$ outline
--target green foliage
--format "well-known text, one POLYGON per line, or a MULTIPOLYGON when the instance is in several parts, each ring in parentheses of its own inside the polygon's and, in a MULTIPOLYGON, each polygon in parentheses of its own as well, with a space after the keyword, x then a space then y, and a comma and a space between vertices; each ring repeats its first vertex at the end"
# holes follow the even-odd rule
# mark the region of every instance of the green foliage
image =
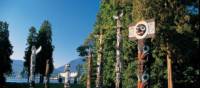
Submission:
MULTIPOLYGON (((95 41, 93 49, 94 50, 94 54, 93 61, 96 62, 97 58, 94 57, 97 56, 97 52, 99 48, 99 39, 98 35, 99 35, 101 31, 103 34, 103 86, 106 88, 112 88, 114 87, 115 77, 115 69, 114 71, 115 65, 115 61, 116 57, 115 56, 116 52, 115 48, 116 42, 116 30, 115 25, 116 27, 116 22, 113 18, 113 15, 117 15, 118 11, 116 10, 121 9, 119 10, 123 9, 124 14, 125 13, 122 19, 122 26, 123 26, 121 30, 123 39, 122 42, 122 58, 121 56, 124 65, 123 66, 123 71, 127 71, 129 73, 122 73, 123 75, 123 86, 125 87, 129 86, 130 88, 136 80, 137 79, 133 77, 135 76, 136 77, 134 74, 134 69, 130 70, 131 69, 130 67, 136 66, 130 61, 133 61, 135 57, 135 53, 132 52, 135 51, 136 51, 134 46, 136 44, 128 40, 128 34, 127 25, 131 23, 131 19, 132 4, 129 3, 131 2, 126 1, 122 1, 123 4, 120 4, 121 1, 119 0, 119 2, 114 0, 106 1, 108 0, 103 0, 101 3, 99 13, 97 14, 97 18, 96 23, 94 27, 94 31, 89 35, 90 38, 88 39, 95 41), (120 8, 116 7, 120 5, 120 8), (126 6, 126 7, 124 6, 125 4, 126 6)), ((94 81, 96 80, 96 76, 93 77, 94 81)), ((92 66, 96 68, 96 63, 92 66)), ((96 72, 94 71, 93 71, 94 73, 96 72)))
POLYGON ((49 61, 49 74, 48 72, 49 76, 53 71, 54 68, 53 63, 53 54, 54 46, 52 44, 52 32, 51 25, 48 21, 44 21, 40 28, 39 33, 37 33, 36 29, 33 27, 32 26, 29 30, 29 35, 27 39, 27 47, 25 51, 25 53, 24 60, 25 58, 24 67, 24 71, 21 73, 27 73, 29 77, 30 71, 30 63, 31 55, 32 51, 31 50, 33 45, 34 45, 38 48, 40 45, 42 48, 42 49, 40 53, 39 52, 36 58, 36 63, 37 61, 36 65, 35 70, 36 68, 36 73, 41 74, 41 78, 40 82, 42 82, 43 76, 45 75, 46 69, 46 63, 48 59, 49 61))
POLYGON ((41 46, 42 48, 41 52, 39 53, 38 53, 36 61, 37 62, 36 65, 36 72, 44 76, 45 75, 46 67, 46 63, 48 59, 49 61, 49 73, 47 74, 51 74, 52 73, 54 68, 53 63, 53 54, 54 46, 52 44, 52 30, 51 25, 46 19, 42 24, 39 31, 37 39, 37 47, 41 46))
POLYGON ((5 22, 0 21, 0 85, 4 84, 5 80, 5 79, 4 75, 6 74, 10 74, 12 70, 12 66, 11 65, 12 61, 10 57, 11 56, 13 52, 12 50, 13 46, 11 44, 9 40, 9 35, 8 24, 5 22))
MULTIPOLYGON (((127 24, 128 26, 131 22, 132 20, 131 16, 132 17, 131 13, 132 11, 132 5, 129 0, 125 1, 109 0, 111 1, 102 0, 100 8, 99 13, 97 16, 96 24, 95 24, 93 33, 97 35, 98 34, 100 34, 100 32, 103 32, 103 86, 107 88, 113 88, 115 84, 115 62, 116 56, 115 58, 116 52, 115 46, 116 44, 116 30, 115 25, 116 27, 116 22, 113 18, 113 15, 117 15, 118 12, 122 10, 122 11, 124 14, 124 15, 121 20, 122 24, 121 32, 122 36, 121 49, 121 57, 123 64, 122 71, 123 69, 122 77, 122 81, 123 87, 128 88, 130 88, 134 86, 134 82, 136 81, 136 77, 134 73, 134 68, 131 69, 131 67, 135 67, 135 63, 131 62, 132 61, 136 58, 135 53, 132 52, 137 50, 136 49, 135 46, 136 44, 128 40, 128 35, 127 24)), ((98 49, 99 45, 98 44, 98 39, 97 39, 95 47, 98 49)))
POLYGON ((88 55, 88 52, 85 50, 88 49, 88 46, 81 45, 83 46, 79 46, 77 49, 77 52, 79 52, 79 56, 83 56, 81 57, 86 56, 88 55))
POLYGON ((172 53, 173 67, 173 77, 174 87, 179 87, 177 88, 186 87, 191 87, 191 86, 195 88, 199 86, 198 85, 196 79, 189 79, 188 76, 191 77, 196 76, 195 72, 199 72, 199 71, 196 67, 198 66, 192 66, 195 65, 196 58, 199 56, 194 53, 198 52, 196 50, 199 46, 199 44, 195 41, 193 40, 197 39, 196 33, 200 32, 199 31, 198 28, 194 26, 199 26, 197 18, 195 21, 191 19, 193 19, 200 14, 195 14, 191 13, 188 10, 189 7, 194 5, 195 7, 195 1, 190 1, 190 5, 189 3, 188 5, 189 1, 179 1, 169 0, 165 1, 161 0, 147 1, 142 1, 143 3, 142 7, 144 7, 145 8, 137 9, 141 6, 137 6, 140 4, 134 4, 140 1, 134 0, 133 3, 133 8, 136 7, 133 10, 133 18, 136 19, 138 18, 140 20, 144 19, 155 18, 156 20, 156 36, 151 45, 153 57, 154 59, 151 65, 151 76, 150 80, 151 82, 150 86, 154 88, 167 87, 167 81, 166 83, 167 78, 166 67, 167 43, 169 44, 169 48, 172 53), (195 74, 189 74, 185 75, 181 72, 185 72, 190 66, 196 68, 196 69, 191 70, 189 71, 195 74), (142 12, 144 16, 139 15, 140 12, 142 12), (193 84, 197 84, 197 85, 193 85, 193 84), (138 16, 137 14, 138 11, 138 16))
MULTIPOLYGON (((199 86, 198 81, 198 76, 200 72, 198 62, 199 55, 197 54, 199 47, 199 36, 198 38, 199 30, 199 12, 195 10, 199 8, 199 0, 192 0, 188 1, 184 0, 155 0, 151 1, 145 0, 102 0, 99 11, 97 15, 96 21, 93 32, 89 36, 89 37, 97 35, 101 32, 103 33, 103 42, 104 40, 103 49, 103 86, 107 88, 114 88, 115 76, 114 66, 115 60, 115 54, 116 32, 115 27, 117 22, 111 17, 120 11, 124 11, 124 15, 121 20, 122 24, 121 32, 122 34, 122 43, 121 50, 122 54, 121 56, 123 64, 122 71, 123 76, 122 79, 123 88, 131 88, 136 87, 137 79, 135 72, 136 72, 136 64, 137 46, 136 42, 137 41, 133 42, 128 39, 128 30, 127 26, 131 23, 135 23, 141 20, 144 20, 154 18, 156 22, 156 37, 153 39, 147 39, 147 44, 151 46, 150 53, 151 57, 149 61, 150 71, 150 87, 155 88, 167 88, 167 71, 166 58, 168 47, 167 49, 167 44, 169 44, 169 49, 172 53, 172 57, 173 77, 174 87, 181 88, 187 88, 191 87, 196 88, 199 86)), ((97 50, 99 46, 97 37, 92 37, 95 42, 94 48, 97 50)), ((97 57, 93 59, 96 61, 97 57)), ((85 40, 88 41, 88 39, 85 40)))

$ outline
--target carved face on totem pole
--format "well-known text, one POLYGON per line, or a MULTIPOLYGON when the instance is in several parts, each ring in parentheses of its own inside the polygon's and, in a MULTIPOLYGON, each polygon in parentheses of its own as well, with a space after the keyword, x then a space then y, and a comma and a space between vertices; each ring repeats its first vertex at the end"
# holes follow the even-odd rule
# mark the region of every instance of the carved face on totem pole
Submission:
POLYGON ((135 24, 130 24, 129 27, 129 39, 134 41, 137 40, 148 38, 153 38, 155 33, 155 23, 154 19, 150 19, 152 20, 144 20, 140 21, 135 24))
POLYGON ((136 24, 134 25, 130 25, 129 28, 129 38, 132 40, 139 40, 137 41, 138 43, 138 52, 137 69, 137 73, 138 81, 137 88, 148 88, 149 72, 148 68, 150 68, 147 65, 149 59, 148 54, 149 56, 149 47, 146 43, 145 45, 145 40, 146 38, 150 38, 154 37, 155 31, 155 24, 154 20, 148 20, 144 21, 140 21, 136 24))
POLYGON ((146 26, 143 24, 139 24, 136 28, 136 34, 139 36, 143 36, 146 31, 146 26))
POLYGON ((35 54, 36 52, 36 47, 34 46, 32 46, 32 54, 35 54))

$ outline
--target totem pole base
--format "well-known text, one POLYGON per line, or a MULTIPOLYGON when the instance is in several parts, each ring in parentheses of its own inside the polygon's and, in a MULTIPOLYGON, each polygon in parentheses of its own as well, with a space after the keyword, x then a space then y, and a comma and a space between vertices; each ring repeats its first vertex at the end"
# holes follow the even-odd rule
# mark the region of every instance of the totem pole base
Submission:
POLYGON ((35 82, 33 80, 30 84, 29 88, 35 88, 35 82))
POLYGON ((64 88, 70 88, 69 84, 64 84, 64 88))
POLYGON ((143 86, 142 81, 138 81, 137 88, 143 88, 143 86))

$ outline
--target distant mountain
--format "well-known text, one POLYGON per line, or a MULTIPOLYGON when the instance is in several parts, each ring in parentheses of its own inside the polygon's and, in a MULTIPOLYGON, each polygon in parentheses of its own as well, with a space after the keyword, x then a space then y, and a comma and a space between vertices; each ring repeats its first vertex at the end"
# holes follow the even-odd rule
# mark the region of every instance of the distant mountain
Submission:
POLYGON ((11 60, 13 61, 12 64, 12 72, 11 76, 16 77, 20 77, 21 75, 21 73, 23 69, 23 60, 11 60))
MULTIPOLYGON (((68 64, 70 64, 70 71, 75 72, 77 71, 77 66, 80 65, 84 64, 85 63, 82 58, 78 58, 80 59, 76 59, 69 62, 68 64)), ((63 72, 65 67, 64 65, 62 66, 61 66, 57 68, 55 68, 53 74, 57 74, 63 72)))
MULTIPOLYGON (((23 67, 24 67, 23 65, 24 61, 22 60, 13 60, 12 58, 13 63, 12 64, 12 72, 11 76, 14 77, 21 77, 21 72, 23 71, 23 67)), ((83 66, 81 65, 85 63, 82 58, 78 58, 80 59, 76 59, 69 62, 68 64, 70 64, 70 71, 75 72, 77 71, 77 66, 79 65, 83 66)), ((59 73, 63 72, 65 67, 64 65, 62 66, 61 66, 57 68, 55 68, 53 74, 51 75, 57 75, 59 73)))

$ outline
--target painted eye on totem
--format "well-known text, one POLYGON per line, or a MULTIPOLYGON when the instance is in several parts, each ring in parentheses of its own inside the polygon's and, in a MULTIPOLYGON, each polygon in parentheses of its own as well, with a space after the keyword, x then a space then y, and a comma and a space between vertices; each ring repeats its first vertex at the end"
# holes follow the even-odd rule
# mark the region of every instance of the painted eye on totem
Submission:
POLYGON ((143 36, 146 31, 146 26, 143 24, 139 24, 139 26, 138 24, 136 28, 137 32, 136 33, 141 36, 143 36))
POLYGON ((146 30, 146 26, 144 24, 140 24, 138 25, 137 26, 137 30, 145 31, 146 30))

